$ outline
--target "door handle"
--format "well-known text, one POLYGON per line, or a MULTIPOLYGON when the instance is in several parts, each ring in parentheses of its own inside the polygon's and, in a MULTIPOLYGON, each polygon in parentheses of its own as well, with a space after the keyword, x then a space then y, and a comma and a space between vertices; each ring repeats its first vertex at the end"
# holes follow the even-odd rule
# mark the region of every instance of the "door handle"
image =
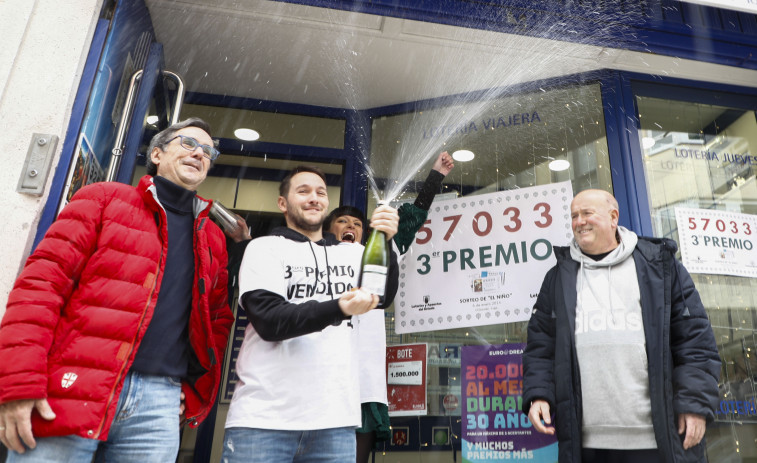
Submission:
MULTIPOLYGON (((112 181, 116 178, 123 154, 123 146, 130 119, 133 111, 135 96, 139 87, 137 85, 143 74, 143 70, 141 69, 134 73, 131 77, 123 110, 118 127, 106 178, 106 181, 112 181)), ((176 99, 171 116, 169 126, 178 122, 185 92, 185 86, 182 78, 174 72, 163 70, 161 75, 171 78, 176 81, 177 89, 176 99)))

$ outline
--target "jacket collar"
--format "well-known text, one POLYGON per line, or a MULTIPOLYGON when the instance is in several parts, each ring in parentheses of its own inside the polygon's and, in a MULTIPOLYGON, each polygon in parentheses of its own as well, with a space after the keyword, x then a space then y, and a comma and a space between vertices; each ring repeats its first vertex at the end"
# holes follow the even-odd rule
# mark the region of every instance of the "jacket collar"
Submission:
POLYGON ((668 252, 674 256, 677 250, 677 245, 674 240, 666 238, 655 238, 639 237, 639 242, 637 243, 637 247, 644 258, 648 261, 652 261, 659 260, 664 252, 668 252))
MULTIPOLYGON (((678 248, 674 240, 666 238, 655 238, 639 236, 636 244, 636 248, 647 261, 653 261, 660 258, 661 253, 664 251, 670 252, 673 256, 678 248)), ((569 246, 554 246, 553 251, 558 263, 563 263, 566 261, 572 261, 569 246)))
MULTIPOLYGON (((140 180, 137 186, 137 189, 145 202, 155 211, 163 210, 163 207, 158 199, 156 187, 153 181, 153 177, 149 175, 145 175, 140 180)), ((205 199, 196 194, 193 203, 193 214, 195 218, 208 209, 211 203, 211 201, 205 199)))

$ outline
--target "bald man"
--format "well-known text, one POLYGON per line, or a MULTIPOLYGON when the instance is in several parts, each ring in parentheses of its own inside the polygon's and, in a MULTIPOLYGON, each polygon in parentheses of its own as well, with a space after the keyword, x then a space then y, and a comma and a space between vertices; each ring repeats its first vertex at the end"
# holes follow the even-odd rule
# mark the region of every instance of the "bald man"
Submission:
POLYGON ((712 421, 717 402, 720 361, 711 325, 690 275, 675 257, 677 246, 673 240, 640 237, 618 224, 618 203, 610 193, 602 190, 585 190, 576 195, 571 204, 573 239, 569 247, 554 247, 557 264, 546 274, 529 323, 527 346, 523 356, 524 370, 523 409, 538 432, 557 435, 560 462, 583 463, 604 462, 641 463, 706 462, 704 436, 707 421, 712 421))

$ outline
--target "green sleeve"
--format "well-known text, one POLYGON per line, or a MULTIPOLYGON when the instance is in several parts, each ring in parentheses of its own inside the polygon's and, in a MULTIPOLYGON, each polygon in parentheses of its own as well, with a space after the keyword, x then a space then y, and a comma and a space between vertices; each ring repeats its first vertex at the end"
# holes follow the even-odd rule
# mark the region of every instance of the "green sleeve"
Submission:
POLYGON ((398 209, 399 217, 398 231, 394 238, 394 240, 401 254, 406 253, 413 241, 417 232, 424 223, 428 215, 428 211, 436 193, 440 190, 444 175, 432 169, 429 173, 421 188, 415 201, 413 204, 404 204, 398 209))
POLYGON ((398 233, 393 238, 401 254, 406 253, 413 241, 418 230, 424 223, 428 215, 428 211, 418 207, 414 204, 405 203, 398 209, 399 217, 398 233))

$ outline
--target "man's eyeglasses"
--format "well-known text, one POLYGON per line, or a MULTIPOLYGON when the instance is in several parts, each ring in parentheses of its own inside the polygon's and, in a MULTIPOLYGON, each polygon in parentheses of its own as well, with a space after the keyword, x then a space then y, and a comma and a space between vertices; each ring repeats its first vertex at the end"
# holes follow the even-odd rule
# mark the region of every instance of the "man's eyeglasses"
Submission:
POLYGON ((220 153, 215 147, 199 143, 196 139, 188 136, 178 135, 171 139, 166 142, 166 145, 177 138, 181 139, 180 140, 180 145, 184 148, 192 152, 200 147, 205 157, 213 161, 218 157, 220 153))

